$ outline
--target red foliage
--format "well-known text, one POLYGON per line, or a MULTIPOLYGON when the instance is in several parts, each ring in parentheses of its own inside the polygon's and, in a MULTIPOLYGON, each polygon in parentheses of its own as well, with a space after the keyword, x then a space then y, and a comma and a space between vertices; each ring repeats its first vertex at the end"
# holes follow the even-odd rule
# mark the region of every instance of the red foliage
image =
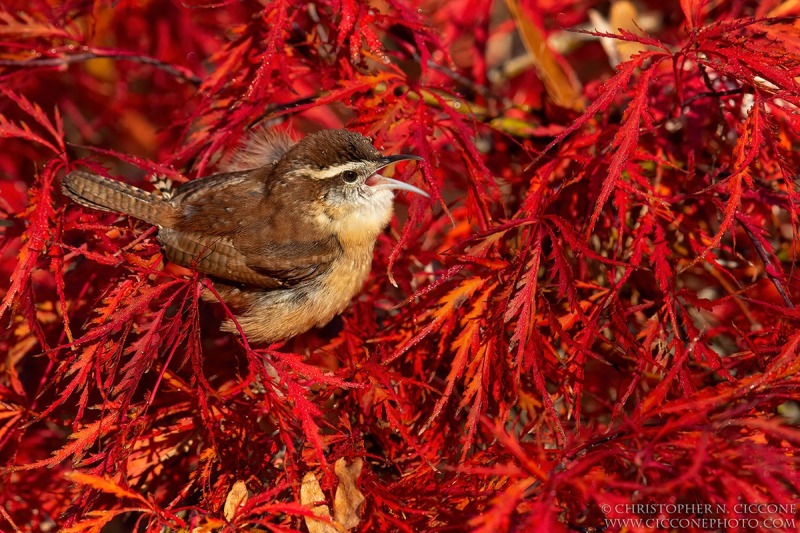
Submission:
POLYGON ((623 528, 615 519, 652 520, 623 526, 629 530, 791 528, 798 510, 742 504, 795 504, 800 498, 798 406, 800 360, 797 175, 800 139, 800 33, 793 1, 651 2, 647 15, 661 19, 645 35, 615 28, 566 32, 589 21, 588 2, 507 1, 512 16, 496 1, 421 2, 336 0, 249 2, 46 2, 6 2, 0 17, 0 354, 0 529, 97 531, 111 521, 122 529, 306 529, 299 490, 305 474, 314 472, 332 502, 337 458, 365 458, 357 484, 366 498, 359 530, 580 531, 623 528), (129 181, 154 172, 180 181, 209 173, 249 127, 266 120, 301 131, 343 125, 373 137, 377 147, 422 155, 421 176, 408 167, 404 179, 425 182, 433 200, 415 199, 378 242, 372 277, 338 322, 266 349, 217 330, 226 310, 199 301, 208 281, 163 263, 153 229, 140 222, 78 208, 59 194, 59 177, 70 168, 104 165, 129 181), (236 511, 223 508, 236 481, 244 481, 250 498, 236 511), (560 56, 534 42, 544 34, 574 47, 560 56), (634 51, 612 69, 604 51, 624 49, 634 51), (511 60, 524 52, 520 34, 541 68, 511 60))

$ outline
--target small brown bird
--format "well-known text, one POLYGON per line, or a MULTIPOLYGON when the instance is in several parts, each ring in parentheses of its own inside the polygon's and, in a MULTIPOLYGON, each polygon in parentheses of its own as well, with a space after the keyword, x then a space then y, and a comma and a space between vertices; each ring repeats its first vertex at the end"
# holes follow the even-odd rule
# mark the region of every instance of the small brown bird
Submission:
MULTIPOLYGON (((63 193, 82 206, 125 214, 158 226, 158 237, 170 261, 212 276, 216 290, 235 315, 250 342, 270 342, 287 338, 325 324, 342 311, 362 287, 370 271, 375 240, 388 223, 393 211, 393 190, 404 190, 427 196, 423 190, 377 173, 394 162, 422 158, 412 155, 383 156, 364 136, 345 130, 326 130, 308 136, 295 143, 284 134, 268 132, 256 135, 234 159, 234 171, 213 175, 180 185, 169 198, 87 172, 75 171, 63 178, 63 193)), ((237 331, 233 323, 227 320, 222 330, 237 331)))

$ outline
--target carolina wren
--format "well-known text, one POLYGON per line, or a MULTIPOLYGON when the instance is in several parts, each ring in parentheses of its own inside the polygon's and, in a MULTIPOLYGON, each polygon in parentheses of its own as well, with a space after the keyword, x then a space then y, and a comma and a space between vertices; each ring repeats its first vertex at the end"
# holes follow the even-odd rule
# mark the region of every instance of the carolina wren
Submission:
MULTIPOLYGON (((234 159, 240 170, 212 175, 180 185, 169 198, 81 170, 67 174, 62 183, 63 193, 82 206, 125 214, 158 226, 158 237, 169 260, 184 267, 193 268, 210 276, 220 297, 231 308, 250 342, 270 342, 287 338, 325 324, 342 311, 361 288, 370 271, 375 241, 392 216, 394 190, 404 190, 427 196, 422 189, 378 174, 382 168, 399 161, 422 159, 413 155, 383 156, 364 136, 345 130, 323 130, 294 143, 286 135, 269 132, 254 141, 234 159)), ((223 331, 237 331, 230 319, 223 324, 223 331)))

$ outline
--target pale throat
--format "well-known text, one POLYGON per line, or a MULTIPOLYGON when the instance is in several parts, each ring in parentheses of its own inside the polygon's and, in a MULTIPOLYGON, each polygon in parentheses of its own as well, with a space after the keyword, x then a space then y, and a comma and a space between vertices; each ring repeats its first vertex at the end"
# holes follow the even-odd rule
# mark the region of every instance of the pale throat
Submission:
POLYGON ((363 201, 355 208, 334 218, 332 225, 333 232, 336 234, 346 253, 349 247, 362 248, 368 246, 370 255, 377 237, 388 224, 393 212, 393 193, 389 190, 379 190, 363 201))

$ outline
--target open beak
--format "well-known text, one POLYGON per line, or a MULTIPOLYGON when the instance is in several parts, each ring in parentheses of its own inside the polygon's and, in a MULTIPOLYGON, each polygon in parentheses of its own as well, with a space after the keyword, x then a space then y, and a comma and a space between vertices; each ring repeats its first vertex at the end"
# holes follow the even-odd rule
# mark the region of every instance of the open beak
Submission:
MULTIPOLYGON (((428 198, 429 196, 426 192, 412 185, 390 178, 383 176, 377 172, 367 179, 367 184, 378 189, 403 190, 418 194, 424 197, 428 198)), ((416 155, 404 154, 397 154, 399 155, 387 156, 381 160, 382 165, 377 169, 379 170, 387 166, 400 161, 409 160, 422 160, 424 159, 416 155)))

